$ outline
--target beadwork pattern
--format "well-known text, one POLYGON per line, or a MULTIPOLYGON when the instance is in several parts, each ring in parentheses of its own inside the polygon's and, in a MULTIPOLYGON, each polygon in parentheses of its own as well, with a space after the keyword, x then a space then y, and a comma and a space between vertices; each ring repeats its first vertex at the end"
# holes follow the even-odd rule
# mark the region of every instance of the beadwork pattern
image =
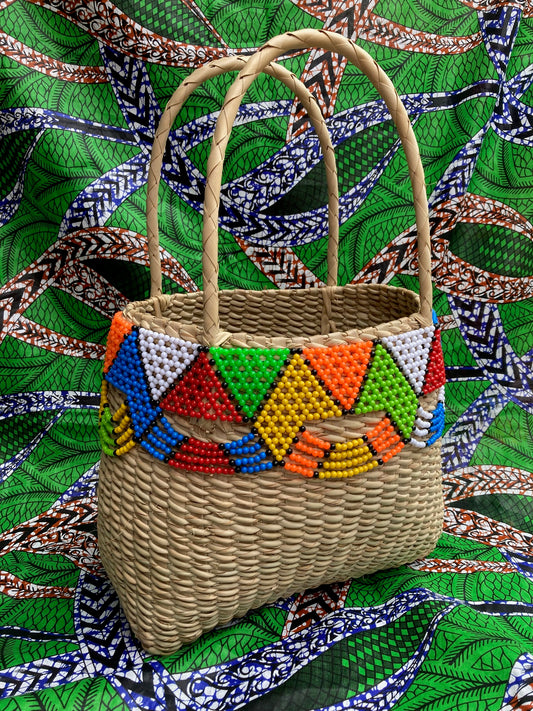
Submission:
POLYGON ((155 457, 180 470, 210 474, 254 474, 277 467, 291 473, 323 479, 351 477, 385 464, 409 444, 416 447, 431 446, 444 431, 444 365, 439 331, 436 325, 377 340, 343 345, 289 349, 210 348, 134 326, 118 313, 112 323, 105 363, 99 421, 102 447, 107 456, 121 456, 138 444, 155 457), (165 410, 181 417, 250 424, 250 432, 236 440, 222 443, 207 442, 178 432, 165 416, 165 410), (373 412, 386 413, 365 435, 340 443, 329 442, 308 429, 311 423, 349 414, 362 415, 373 412), (112 414, 107 397, 108 383, 125 394, 125 402, 112 414), (420 405, 419 397, 438 390, 436 407, 428 412, 420 405))
POLYGON ((439 388, 437 404, 433 411, 428 412, 423 408, 420 405, 417 410, 417 417, 411 438, 411 444, 419 448, 430 446, 442 436, 444 430, 445 424, 444 393, 444 385, 439 388))
POLYGON ((322 420, 335 416, 340 417, 343 413, 340 407, 325 392, 316 376, 312 372, 299 353, 295 353, 289 362, 270 397, 256 419, 256 428, 277 461, 281 461, 289 448, 296 434, 305 423, 311 420, 322 420))
POLYGON ((133 324, 126 319, 120 311, 114 317, 108 338, 103 370, 106 374, 116 356, 125 337, 132 332, 133 324))
POLYGON ((372 351, 373 342, 369 341, 345 345, 335 346, 328 348, 307 348, 302 351, 306 361, 323 382, 327 383, 333 397, 337 399, 345 410, 349 410, 353 405, 361 387, 372 351))
POLYGON ((198 350, 198 346, 178 338, 152 332, 140 327, 139 332, 139 345, 144 368, 153 400, 157 401, 173 382, 175 382, 188 366, 192 364, 196 357, 198 350))
POLYGON ((398 365, 412 387, 416 395, 421 394, 424 386, 429 354, 433 340, 434 328, 428 327, 407 333, 383 338, 382 342, 390 351, 398 365))
POLYGON ((224 421, 242 422, 242 417, 237 410, 215 372, 205 352, 201 351, 193 362, 184 369, 184 375, 161 402, 161 407, 166 410, 177 414, 181 416, 202 418, 210 420, 220 419, 224 421))
POLYGON ((263 400, 283 366, 286 365, 289 354, 289 349, 253 349, 231 348, 210 348, 210 354, 218 370, 218 374, 223 380, 245 415, 251 417, 263 400))

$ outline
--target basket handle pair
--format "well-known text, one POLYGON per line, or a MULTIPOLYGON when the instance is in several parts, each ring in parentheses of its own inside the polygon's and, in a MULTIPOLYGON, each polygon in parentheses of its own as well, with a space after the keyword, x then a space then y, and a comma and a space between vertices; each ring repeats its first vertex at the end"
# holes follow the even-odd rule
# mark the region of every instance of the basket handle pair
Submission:
MULTIPOLYGON (((156 130, 149 169, 147 193, 147 229, 151 279, 151 296, 161 296, 162 286, 158 226, 158 196, 162 165, 166 145, 171 128, 182 107, 193 91, 207 80, 228 72, 241 70, 246 64, 248 58, 240 56, 227 56, 210 62, 198 68, 182 82, 168 101, 156 130)), ((328 224, 329 230, 327 284, 333 286, 337 284, 339 227, 339 203, 336 158, 330 135, 318 104, 308 89, 295 75, 279 64, 270 63, 263 71, 285 84, 297 97, 303 105, 317 134, 324 158, 328 191, 328 224)), ((215 254, 218 250, 218 243, 215 247, 215 254)), ((207 278, 204 273, 204 285, 207 278)))
MULTIPOLYGON (((218 223, 223 162, 231 131, 240 105, 247 90, 262 71, 278 71, 270 63, 283 54, 296 49, 321 48, 344 55, 367 76, 384 100, 395 123, 406 155, 413 192, 417 233, 420 292, 420 316, 429 326, 432 320, 431 248, 428 209, 423 169, 415 136, 406 111, 391 81, 371 56, 342 35, 323 30, 306 29, 274 37, 249 58, 228 91, 216 125, 207 167, 202 240, 203 246, 202 263, 204 298, 203 308, 204 330, 204 342, 208 345, 216 344, 220 333, 218 293, 218 223)), ((229 70, 231 58, 227 58, 227 65, 220 69, 221 60, 213 62, 195 71, 176 91, 166 108, 158 128, 154 144, 148 182, 147 221, 151 277, 151 296, 161 295, 161 280, 157 218, 157 195, 164 148, 172 122, 187 97, 205 79, 229 70)), ((338 230, 338 192, 335 173, 335 190, 330 187, 332 164, 328 147, 325 152, 328 179, 330 236, 328 248, 328 286, 335 284, 337 280, 338 230)), ((307 99, 297 79, 292 77, 293 90, 308 109, 310 117, 314 110, 314 101, 307 99)), ((283 80, 282 73, 277 74, 283 80)))

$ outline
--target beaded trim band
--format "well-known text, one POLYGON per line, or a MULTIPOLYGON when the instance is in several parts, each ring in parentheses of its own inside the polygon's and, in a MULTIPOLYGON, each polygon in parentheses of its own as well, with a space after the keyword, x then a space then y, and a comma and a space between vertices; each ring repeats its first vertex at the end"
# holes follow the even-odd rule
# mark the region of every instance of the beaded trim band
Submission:
POLYGON ((106 352, 98 428, 103 450, 107 456, 121 456, 138 444, 158 459, 182 470, 216 474, 257 473, 278 467, 307 477, 326 478, 350 477, 384 464, 409 444, 416 447, 431 446, 444 431, 444 366, 440 336, 435 317, 433 326, 377 340, 327 347, 284 349, 210 348, 134 326, 119 312, 113 319, 106 352), (250 432, 237 440, 224 443, 207 442, 179 433, 164 415, 165 411, 182 417, 250 424, 250 432), (362 437, 335 444, 313 434, 308 428, 312 422, 350 414, 360 415, 383 410, 386 416, 362 437), (124 393, 126 401, 112 414, 107 397, 108 383, 124 393), (420 397, 438 389, 437 406, 429 413, 419 404, 420 397))

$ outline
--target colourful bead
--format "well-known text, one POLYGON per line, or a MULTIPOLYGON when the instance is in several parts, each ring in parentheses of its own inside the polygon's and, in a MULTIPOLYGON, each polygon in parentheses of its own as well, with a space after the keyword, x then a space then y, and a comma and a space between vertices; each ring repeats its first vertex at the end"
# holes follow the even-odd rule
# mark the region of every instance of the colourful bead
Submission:
POLYGON ((191 367, 161 403, 161 408, 185 417, 204 418, 212 421, 224 417, 224 421, 242 422, 242 417, 237 411, 227 395, 211 366, 205 353, 201 351, 191 367))
POLYGON ((261 436, 278 461, 282 459, 299 429, 306 420, 316 419, 324 419, 334 416, 342 416, 342 411, 325 392, 317 379, 305 363, 301 355, 294 354, 278 383, 276 388, 257 418, 256 426, 261 436))
POLYGON ((429 446, 440 437, 444 428, 444 407, 441 401, 432 413, 426 413, 419 405, 416 395, 440 388, 445 380, 439 330, 431 327, 384 338, 375 342, 361 342, 324 348, 286 349, 203 348, 188 341, 134 327, 121 315, 117 315, 110 334, 105 379, 125 394, 126 402, 111 416, 104 383, 99 417, 103 446, 116 454, 126 453, 138 440, 154 456, 191 471, 257 473, 271 468, 276 462, 303 475, 326 478, 351 476, 388 461, 410 440, 415 447, 429 446), (174 429, 162 414, 161 407, 181 416, 242 423, 254 416, 252 431, 235 441, 218 444, 189 439, 174 429), (333 445, 305 429, 305 423, 341 416, 349 411, 358 415, 381 410, 390 412, 363 437, 333 445))
POLYGON ((131 331, 134 325, 126 319, 121 312, 117 312, 113 318, 109 334, 108 335, 103 371, 107 373, 120 348, 125 338, 131 331))
POLYGON ((445 369, 441 343, 440 331, 436 329, 426 373, 424 386, 422 392, 426 394, 437 389, 445 384, 445 369))
POLYGON ((224 381, 246 416, 251 417, 256 411, 283 367, 289 353, 289 349, 255 349, 233 348, 210 348, 210 354, 224 381))

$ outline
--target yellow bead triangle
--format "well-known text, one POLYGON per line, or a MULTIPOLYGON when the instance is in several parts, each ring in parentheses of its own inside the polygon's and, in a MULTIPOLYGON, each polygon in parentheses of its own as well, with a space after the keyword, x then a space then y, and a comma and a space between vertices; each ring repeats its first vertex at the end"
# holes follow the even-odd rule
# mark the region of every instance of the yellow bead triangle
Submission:
POLYGON ((255 425, 260 436, 271 451, 275 459, 281 461, 290 447, 296 434, 306 422, 342 416, 342 411, 326 393, 300 354, 294 354, 278 383, 256 420, 255 425))

